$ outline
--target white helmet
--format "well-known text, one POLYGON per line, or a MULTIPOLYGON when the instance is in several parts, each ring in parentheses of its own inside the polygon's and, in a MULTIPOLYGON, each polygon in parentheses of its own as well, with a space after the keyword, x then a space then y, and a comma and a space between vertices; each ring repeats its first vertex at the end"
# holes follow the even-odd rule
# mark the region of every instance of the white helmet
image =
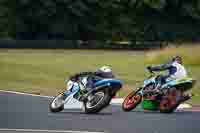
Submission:
POLYGON ((105 73, 109 72, 112 72, 112 69, 108 66, 102 66, 102 67, 98 69, 102 72, 107 72, 105 73))
POLYGON ((104 66, 100 67, 97 71, 99 74, 100 72, 102 76, 106 78, 112 78, 115 76, 112 74, 112 70, 111 67, 107 66, 104 66))

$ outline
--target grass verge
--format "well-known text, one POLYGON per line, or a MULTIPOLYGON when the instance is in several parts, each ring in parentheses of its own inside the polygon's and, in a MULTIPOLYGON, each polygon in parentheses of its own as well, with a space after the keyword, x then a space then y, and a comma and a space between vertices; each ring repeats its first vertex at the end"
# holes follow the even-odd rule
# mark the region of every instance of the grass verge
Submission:
MULTIPOLYGON (((145 66, 149 64, 153 64, 162 63, 167 60, 167 58, 179 51, 184 55, 184 58, 188 57, 186 61, 186 66, 188 69, 190 74, 196 79, 200 79, 200 65, 195 62, 199 62, 198 58, 194 60, 193 58, 188 58, 191 56, 184 53, 188 52, 182 52, 182 49, 191 51, 190 49, 185 47, 183 48, 171 48, 165 49, 161 51, 153 51, 146 53, 142 52, 128 51, 118 51, 86 50, 37 50, 25 49, 21 50, 11 49, 0 49, 0 79, 1 89, 8 90, 30 93, 45 95, 55 95, 61 91, 65 88, 65 80, 72 74, 83 71, 95 71, 99 67, 103 65, 110 65, 113 69, 114 73, 124 82, 124 86, 122 90, 116 96, 122 97, 126 95, 137 86, 143 83, 137 82, 142 80, 149 74, 145 72, 145 66)), ((198 82, 192 92, 197 95, 189 102, 196 105, 200 104, 200 92, 198 88, 200 85, 198 82)), ((198 54, 193 57, 200 57, 198 54)), ((196 51, 197 47, 193 50, 196 51)), ((194 52, 192 51, 192 52, 194 56, 194 52)), ((200 50, 200 47, 197 48, 200 50)))

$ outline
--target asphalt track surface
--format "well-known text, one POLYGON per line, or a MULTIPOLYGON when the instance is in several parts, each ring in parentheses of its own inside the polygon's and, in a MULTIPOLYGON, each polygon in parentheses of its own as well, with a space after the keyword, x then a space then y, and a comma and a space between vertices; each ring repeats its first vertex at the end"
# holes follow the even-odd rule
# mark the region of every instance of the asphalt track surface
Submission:
POLYGON ((50 98, 22 95, 4 92, 0 92, 0 133, 42 133, 51 132, 60 133, 64 132, 73 133, 96 132, 119 133, 191 133, 200 133, 200 112, 185 111, 177 112, 170 114, 162 114, 155 112, 143 112, 139 111, 125 112, 122 111, 120 106, 116 106, 112 105, 101 112, 99 114, 91 115, 84 114, 81 110, 77 109, 67 109, 62 112, 58 113, 53 113, 49 112, 48 107, 49 103, 51 100, 50 98))

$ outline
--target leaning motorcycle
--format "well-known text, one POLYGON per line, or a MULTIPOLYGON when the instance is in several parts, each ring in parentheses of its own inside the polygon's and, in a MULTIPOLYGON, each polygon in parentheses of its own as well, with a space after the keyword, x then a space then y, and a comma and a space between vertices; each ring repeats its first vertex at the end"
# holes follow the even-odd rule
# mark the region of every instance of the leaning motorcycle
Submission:
POLYGON ((174 112, 179 105, 184 102, 190 99, 192 96, 187 95, 187 98, 185 93, 193 87, 196 81, 189 77, 175 80, 172 80, 166 81, 166 83, 162 85, 160 93, 152 91, 155 87, 157 82, 157 77, 160 75, 155 75, 155 73, 151 72, 149 73, 151 73, 150 77, 146 80, 144 80, 144 82, 143 86, 136 89, 136 91, 132 91, 124 100, 122 104, 122 109, 125 111, 130 111, 137 107, 140 103, 142 105, 141 107, 145 110, 155 111, 159 111, 162 113, 170 113, 174 112))
POLYGON ((67 90, 63 92, 54 98, 50 104, 50 106, 49 107, 51 112, 59 112, 63 110, 64 108, 64 104, 67 104, 68 101, 73 98, 83 103, 82 106, 82 110, 86 113, 88 114, 93 113, 97 113, 101 111, 101 110, 105 108, 109 105, 111 100, 121 88, 122 87, 122 83, 120 80, 114 79, 101 79, 97 80, 94 84, 94 88, 89 91, 90 92, 85 93, 81 91, 82 89, 80 88, 84 87, 84 78, 82 81, 78 82, 68 81, 67 88, 67 90), (66 100, 62 98, 65 96, 67 96, 66 100))

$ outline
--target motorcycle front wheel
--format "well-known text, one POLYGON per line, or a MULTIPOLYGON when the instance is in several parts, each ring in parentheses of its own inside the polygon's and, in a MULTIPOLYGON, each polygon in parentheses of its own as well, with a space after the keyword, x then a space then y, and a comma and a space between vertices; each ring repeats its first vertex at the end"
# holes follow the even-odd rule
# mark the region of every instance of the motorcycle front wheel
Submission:
POLYGON ((51 102, 49 106, 50 111, 54 113, 62 111, 64 108, 64 100, 62 99, 63 95, 64 94, 60 94, 54 98, 51 102))
POLYGON ((111 96, 107 93, 106 92, 105 90, 100 90, 96 92, 91 96, 93 97, 92 100, 88 100, 84 102, 83 103, 83 108, 82 108, 84 112, 88 114, 97 113, 99 112, 104 108, 109 105, 109 104, 111 100, 111 96))
POLYGON ((141 102, 142 98, 142 96, 136 92, 134 91, 132 91, 124 100, 122 104, 122 109, 125 111, 130 111, 135 108, 136 108, 139 103, 141 102))

